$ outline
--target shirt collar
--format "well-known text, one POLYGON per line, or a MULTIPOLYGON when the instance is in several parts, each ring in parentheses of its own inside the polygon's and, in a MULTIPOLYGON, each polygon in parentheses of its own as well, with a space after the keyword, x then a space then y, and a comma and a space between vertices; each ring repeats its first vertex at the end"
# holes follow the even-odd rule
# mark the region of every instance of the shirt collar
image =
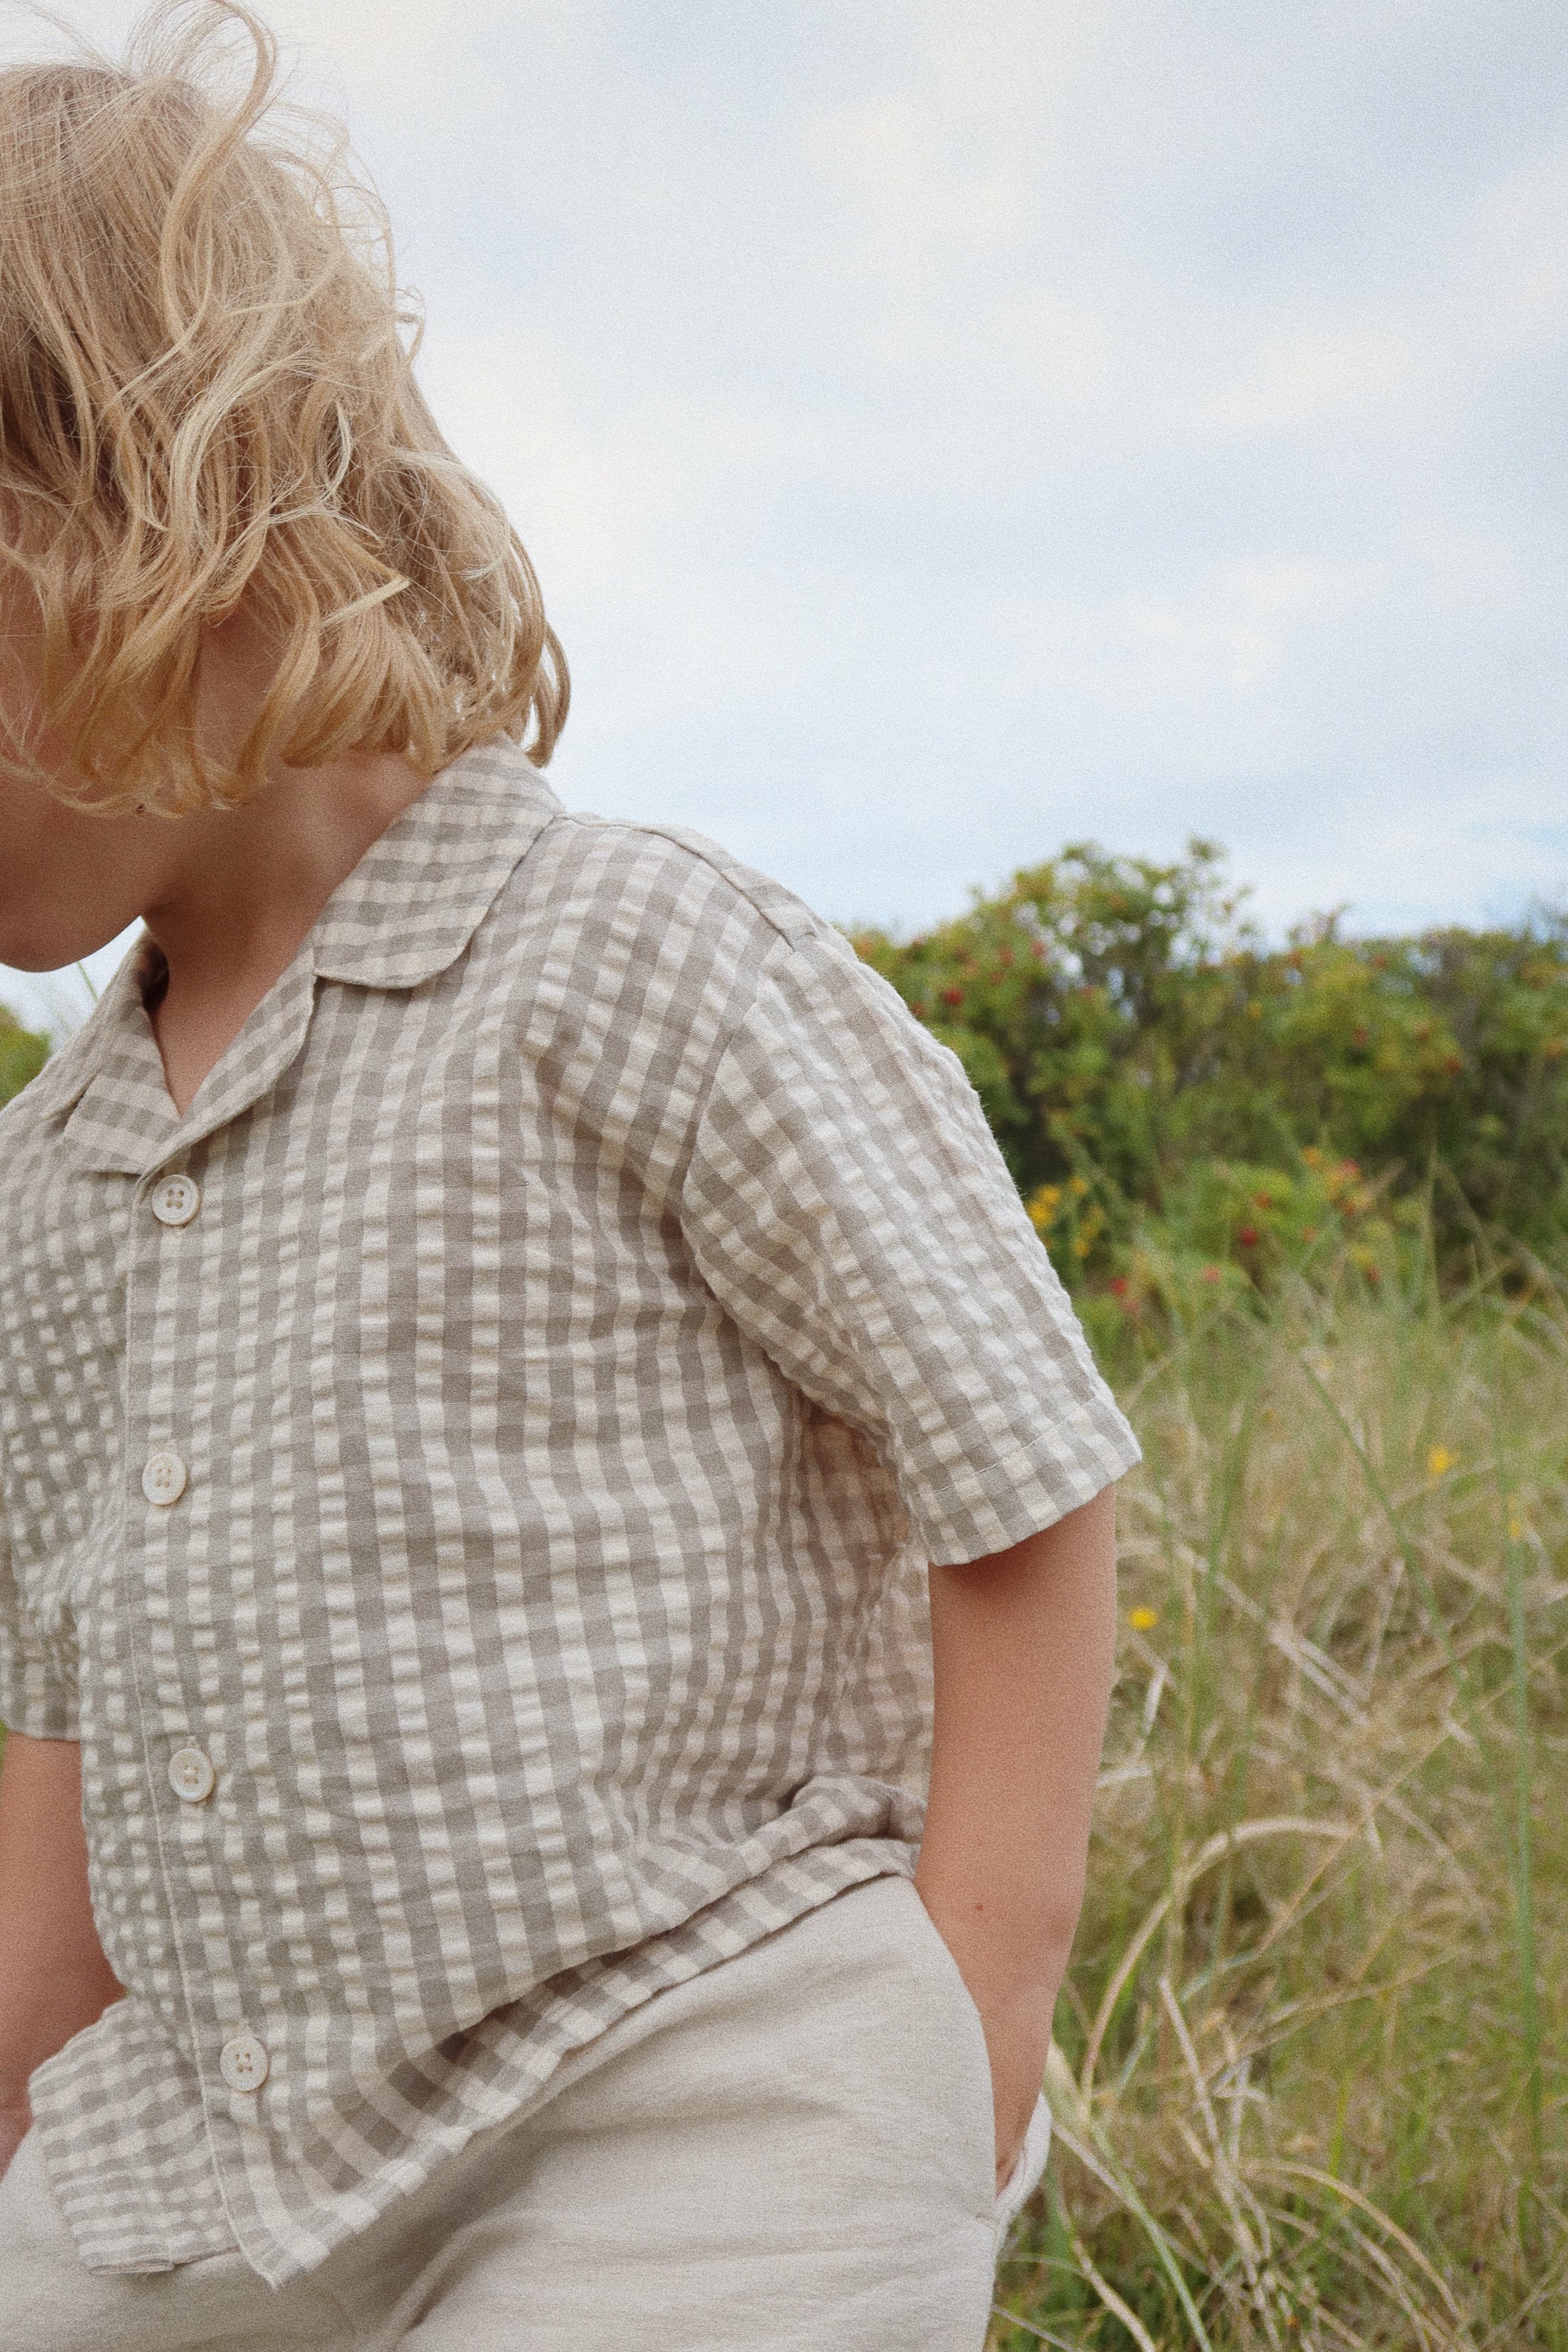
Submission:
POLYGON ((468 752, 444 771, 368 850, 327 904, 308 940, 316 977, 376 988, 411 989, 447 968, 467 945, 520 859, 561 807, 555 796, 515 744, 504 738, 468 752))
POLYGON ((205 1138, 254 1103, 296 1058, 308 1030, 317 979, 386 990, 410 990, 446 970, 465 949, 520 860, 561 807, 553 793, 514 744, 504 739, 460 755, 375 841, 329 900, 295 957, 226 1050, 182 1117, 169 1096, 144 998, 161 959, 145 935, 132 950, 86 1025, 26 1089, 37 1111, 67 1116, 65 1131, 74 1153, 96 1170, 140 1174, 205 1138))

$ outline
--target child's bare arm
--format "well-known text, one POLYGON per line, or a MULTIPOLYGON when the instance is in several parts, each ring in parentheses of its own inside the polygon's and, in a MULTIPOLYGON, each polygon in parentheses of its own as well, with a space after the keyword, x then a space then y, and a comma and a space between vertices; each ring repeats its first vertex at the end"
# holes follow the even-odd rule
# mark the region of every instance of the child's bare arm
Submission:
POLYGON ((86 1847, 80 1811, 80 1751, 75 1742, 35 1739, 11 1734, 0 1770, 0 2172, 4 2171, 30 2120, 26 2084, 33 2070, 102 2012, 121 1990, 100 1948, 89 1900, 86 1847))
POLYGON ((962 1971, 984 2023, 995 2095, 998 2184, 1012 2171, 1040 2087, 1058 1991, 1064 1975, 1083 1895, 1090 1814, 1113 1668, 1115 1618, 1114 1495, 1110 1489, 1053 1527, 988 1559, 931 1571, 936 1720, 930 1807, 915 1883, 962 1971))

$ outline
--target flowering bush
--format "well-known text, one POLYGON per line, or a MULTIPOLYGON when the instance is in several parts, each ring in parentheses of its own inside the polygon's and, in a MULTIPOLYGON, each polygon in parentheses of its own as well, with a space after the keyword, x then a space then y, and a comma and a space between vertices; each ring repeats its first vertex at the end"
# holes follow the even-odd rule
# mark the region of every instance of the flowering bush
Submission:
POLYGON ((1568 1230, 1568 918, 1546 917, 1513 931, 1442 931, 1406 939, 1352 940, 1332 918, 1304 925, 1281 947, 1268 947, 1250 923, 1214 845, 1195 841, 1184 858, 1166 866, 1078 845, 931 933, 907 940, 865 931, 855 944, 968 1070, 1035 1221, 1068 1280, 1132 1298, 1194 1282, 1255 1284, 1342 1248, 1370 1282, 1379 1280, 1390 1237, 1426 1195, 1439 1247, 1451 1254, 1483 1228, 1548 1249, 1568 1230))

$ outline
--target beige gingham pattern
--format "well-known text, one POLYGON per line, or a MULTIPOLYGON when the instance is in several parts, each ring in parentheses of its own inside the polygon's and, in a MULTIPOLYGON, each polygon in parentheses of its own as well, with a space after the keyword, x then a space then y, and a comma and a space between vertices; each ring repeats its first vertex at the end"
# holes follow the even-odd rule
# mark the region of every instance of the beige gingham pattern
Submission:
POLYGON ((959 1067, 843 942, 784 891, 684 835, 570 815, 505 742, 457 761, 371 849, 182 1118, 169 1098, 142 996, 154 959, 133 957, 86 1027, 0 1118, 0 1718, 37 1737, 80 1737, 95 1913, 127 1998, 37 2073, 33 2095, 49 2173, 83 2258, 92 2268, 153 2271, 234 2244, 271 2281, 306 2271, 543 2084, 562 2057, 639 2004, 864 1879, 912 1865, 929 1718, 923 1567, 996 1551, 1087 1500, 1136 1457, 959 1067), (227 2087, 220 2053, 241 2032, 264 2042, 271 2069, 259 2091, 227 2087), (168 1761, 194 1744, 216 1770, 206 1802, 181 1801, 168 1761), (201 1188, 189 1223, 159 1222, 153 1186, 182 1172, 201 1188), (168 1447, 186 1467, 176 1502, 146 1499, 142 1465, 168 1447))

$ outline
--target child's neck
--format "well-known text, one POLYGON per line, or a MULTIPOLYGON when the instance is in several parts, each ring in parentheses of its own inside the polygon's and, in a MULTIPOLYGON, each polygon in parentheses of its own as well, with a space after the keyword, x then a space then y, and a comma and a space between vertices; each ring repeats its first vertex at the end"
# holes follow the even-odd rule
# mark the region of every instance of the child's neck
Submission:
POLYGON ((260 795, 237 810, 207 812, 177 821, 178 853, 156 899, 143 909, 143 919, 167 966, 167 980, 151 1014, 171 1097, 182 1116, 205 1076, 290 961, 332 893, 392 821, 423 791, 426 780, 402 756, 376 755, 307 770, 281 770, 260 795))

